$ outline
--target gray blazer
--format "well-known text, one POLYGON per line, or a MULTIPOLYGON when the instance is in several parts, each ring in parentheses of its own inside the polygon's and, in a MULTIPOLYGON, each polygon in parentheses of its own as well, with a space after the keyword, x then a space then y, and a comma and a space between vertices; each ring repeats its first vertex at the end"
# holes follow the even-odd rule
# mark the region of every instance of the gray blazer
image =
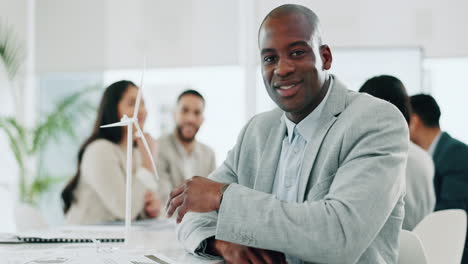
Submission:
POLYGON ((408 127, 401 113, 391 104, 367 95, 347 90, 343 84, 334 77, 334 84, 319 121, 322 125, 306 148, 300 180, 299 197, 300 203, 289 203, 278 200, 271 193, 286 127, 281 117, 284 112, 275 110, 257 115, 251 119, 241 132, 237 142, 225 161, 209 178, 231 184, 224 194, 219 212, 201 213, 187 213, 177 229, 177 237, 189 252, 195 252, 206 238, 214 236, 218 239, 253 247, 279 251, 299 258, 309 263, 397 263, 398 239, 404 215, 404 204, 405 172, 409 140, 408 127))
MULTIPOLYGON (((177 144, 178 144, 177 139, 174 133, 173 133, 158 138, 157 156, 156 162, 158 171, 160 178, 159 191, 164 203, 172 189, 182 184, 186 180, 183 169, 183 159, 182 154, 179 150, 177 144)), ((216 167, 215 154, 211 148, 200 142, 196 141, 192 154, 196 162, 196 166, 194 169, 195 176, 207 177, 210 173, 214 171, 216 167)))

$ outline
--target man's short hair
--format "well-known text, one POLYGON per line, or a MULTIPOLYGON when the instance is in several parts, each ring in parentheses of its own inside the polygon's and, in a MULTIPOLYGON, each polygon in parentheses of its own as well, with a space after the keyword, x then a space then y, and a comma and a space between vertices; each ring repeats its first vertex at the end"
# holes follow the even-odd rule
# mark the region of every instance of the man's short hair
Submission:
POLYGON ((411 108, 408 96, 405 88, 402 82, 397 78, 393 76, 385 75, 380 75, 382 76, 377 76, 370 79, 365 82, 360 89, 359 92, 364 92, 369 94, 375 97, 382 99, 391 103, 397 107, 403 115, 409 125, 411 108))
POLYGON ((183 91, 183 92, 179 95, 177 99, 177 103, 179 103, 179 102, 183 96, 190 95, 196 96, 202 99, 202 100, 205 105, 205 100, 203 96, 197 91, 192 89, 191 89, 183 91))
POLYGON ((417 114, 422 121, 425 126, 430 127, 439 127, 439 123, 441 112, 439 107, 435 99, 431 95, 425 94, 418 94, 410 97, 411 106, 412 106, 413 113, 417 114))
POLYGON ((322 37, 319 18, 313 11, 306 7, 301 5, 295 4, 286 4, 279 6, 269 12, 262 21, 259 28, 257 36, 258 34, 258 37, 265 21, 270 18, 274 18, 292 14, 299 14, 304 16, 312 28, 312 32, 314 40, 316 40, 319 47, 322 46, 322 37))

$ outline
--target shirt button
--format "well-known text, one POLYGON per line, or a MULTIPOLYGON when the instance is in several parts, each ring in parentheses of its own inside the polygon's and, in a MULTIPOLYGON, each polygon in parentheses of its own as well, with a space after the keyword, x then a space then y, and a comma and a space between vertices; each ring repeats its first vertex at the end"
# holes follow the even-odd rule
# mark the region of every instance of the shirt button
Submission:
POLYGON ((296 155, 299 151, 299 148, 297 147, 294 148, 294 152, 296 155))

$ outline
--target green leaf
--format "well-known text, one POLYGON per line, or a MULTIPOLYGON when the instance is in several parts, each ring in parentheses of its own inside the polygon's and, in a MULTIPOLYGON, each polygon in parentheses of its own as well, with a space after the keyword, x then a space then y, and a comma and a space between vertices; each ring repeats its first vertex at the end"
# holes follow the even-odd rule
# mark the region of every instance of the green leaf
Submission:
POLYGON ((21 148, 24 150, 27 150, 27 144, 28 146, 27 137, 27 129, 19 123, 16 119, 11 117, 8 117, 4 120, 13 128, 14 128, 17 135, 18 143, 21 144, 21 148))
POLYGON ((50 176, 45 174, 45 172, 41 172, 33 181, 30 185, 26 192, 26 196, 25 194, 24 200, 30 203, 35 204, 37 203, 37 201, 41 194, 47 191, 56 184, 62 183, 68 178, 64 177, 50 176))
POLYGON ((13 33, 13 27, 8 25, 4 25, 0 24, 0 59, 2 60, 8 75, 8 78, 11 80, 15 79, 20 67, 22 62, 24 58, 23 46, 19 44, 16 38, 13 33))
POLYGON ((77 134, 76 136, 74 125, 78 119, 88 117, 92 110, 95 111, 95 109, 85 96, 97 90, 97 86, 91 86, 93 87, 76 92, 60 100, 53 111, 46 115, 46 117, 36 128, 33 134, 33 140, 32 147, 30 151, 31 153, 35 153, 53 139, 57 142, 60 140, 61 136, 67 136, 72 139, 77 139, 77 134))
POLYGON ((13 133, 12 128, 11 121, 10 123, 9 118, 6 118, 0 117, 0 129, 1 129, 7 134, 9 141, 10 146, 12 150, 16 160, 20 168, 24 168, 24 161, 23 152, 21 147, 22 143, 21 144, 21 139, 13 133))

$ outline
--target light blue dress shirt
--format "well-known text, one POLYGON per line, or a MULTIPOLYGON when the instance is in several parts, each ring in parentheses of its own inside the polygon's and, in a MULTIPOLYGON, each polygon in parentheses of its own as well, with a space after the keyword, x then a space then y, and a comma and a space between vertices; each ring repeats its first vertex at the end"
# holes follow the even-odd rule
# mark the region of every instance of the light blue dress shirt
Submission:
MULTIPOLYGON (((305 149, 317 130, 321 126, 318 122, 322 111, 327 100, 333 85, 333 79, 330 78, 329 88, 326 95, 320 104, 306 117, 300 123, 296 124, 291 121, 283 114, 282 118, 283 118, 287 128, 287 133, 282 142, 282 148, 279 162, 275 177, 273 188, 273 194, 275 194, 277 199, 288 202, 294 203, 298 202, 298 193, 299 177, 301 173, 305 149)), ((299 264, 304 263, 299 259, 292 256, 286 256, 289 264, 299 264)))

